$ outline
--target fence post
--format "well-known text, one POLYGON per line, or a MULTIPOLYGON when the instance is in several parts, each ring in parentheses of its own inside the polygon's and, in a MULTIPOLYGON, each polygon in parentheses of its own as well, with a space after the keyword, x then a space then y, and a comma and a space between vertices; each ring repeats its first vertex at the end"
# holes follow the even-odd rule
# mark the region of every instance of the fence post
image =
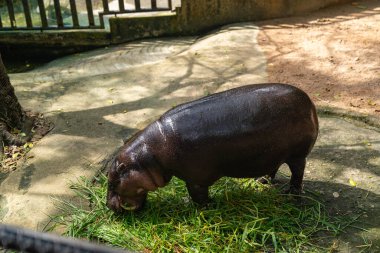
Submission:
POLYGON ((136 11, 140 11, 141 9, 141 7, 140 0, 135 0, 135 9, 136 11))
POLYGON ((94 16, 93 12, 92 1, 90 0, 86 0, 86 5, 88 18, 89 22, 89 26, 95 26, 94 16))
POLYGON ((29 0, 22 0, 22 4, 23 6, 24 12, 26 23, 28 28, 32 28, 33 26, 31 16, 30 7, 28 1, 29 0))
POLYGON ((108 0, 102 0, 103 6, 103 13, 105 13, 109 12, 109 7, 108 0))
POLYGON ((172 10, 172 0, 168 0, 168 7, 171 12, 172 10))
POLYGON ((60 28, 64 28, 62 15, 61 11, 60 0, 54 0, 54 5, 56 17, 57 22, 57 26, 60 28))
POLYGON ((152 10, 158 9, 157 8, 157 1, 155 0, 151 0, 151 6, 152 10))
POLYGON ((46 15, 46 11, 45 6, 43 0, 38 0, 38 3, 40 15, 42 26, 43 28, 47 28, 48 26, 47 18, 46 15))
POLYGON ((104 19, 104 14, 110 13, 109 12, 109 7, 108 0, 102 0, 103 6, 103 12, 98 13, 100 22, 100 27, 104 29, 105 28, 104 19))
POLYGON ((120 0, 118 1, 119 3, 119 11, 121 12, 125 11, 124 0, 120 0))
POLYGON ((74 28, 78 28, 79 27, 79 23, 77 10, 75 0, 70 0, 70 8, 72 17, 73 25, 74 28))
POLYGON ((7 4, 8 12, 11 25, 12 28, 16 28, 15 16, 14 13, 13 1, 11 0, 6 0, 7 4))

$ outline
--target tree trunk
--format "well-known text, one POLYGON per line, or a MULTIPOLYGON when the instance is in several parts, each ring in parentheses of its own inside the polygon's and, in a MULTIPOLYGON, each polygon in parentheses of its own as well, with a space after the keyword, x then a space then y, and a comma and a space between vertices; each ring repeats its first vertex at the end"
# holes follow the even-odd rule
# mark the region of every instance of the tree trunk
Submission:
POLYGON ((26 142, 21 139, 11 134, 10 131, 11 129, 16 128, 21 130, 26 117, 24 112, 14 92, 14 88, 11 84, 0 54, 0 158, 2 158, 3 152, 4 143, 10 144, 21 145, 26 142))
POLYGON ((14 92, 14 89, 10 82, 9 78, 6 72, 5 67, 2 61, 1 54, 0 57, 0 121, 6 123, 8 127, 21 129, 23 122, 25 118, 25 115, 20 104, 19 103, 17 98, 14 92))

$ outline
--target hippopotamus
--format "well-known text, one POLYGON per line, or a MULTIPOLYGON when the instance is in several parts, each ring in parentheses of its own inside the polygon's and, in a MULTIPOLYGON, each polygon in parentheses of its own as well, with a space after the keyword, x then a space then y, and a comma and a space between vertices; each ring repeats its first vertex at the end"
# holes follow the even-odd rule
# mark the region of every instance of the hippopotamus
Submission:
POLYGON ((216 181, 222 177, 247 178, 259 178, 265 176, 273 180, 280 166, 285 163, 290 167, 291 175, 289 192, 297 194, 301 192, 306 159, 313 147, 318 135, 318 120, 314 104, 305 92, 291 85, 277 83, 248 85, 213 94, 175 107, 165 113, 158 119, 127 141, 115 157, 108 171, 108 183, 107 206, 115 211, 138 210, 144 206, 148 192, 167 185, 173 176, 185 181, 189 195, 194 202, 204 204, 209 201, 208 188, 216 181))

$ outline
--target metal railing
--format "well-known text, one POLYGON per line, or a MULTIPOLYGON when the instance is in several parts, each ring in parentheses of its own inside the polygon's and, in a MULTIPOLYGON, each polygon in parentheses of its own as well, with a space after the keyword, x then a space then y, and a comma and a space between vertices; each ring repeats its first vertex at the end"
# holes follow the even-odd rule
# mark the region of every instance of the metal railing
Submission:
POLYGON ((17 252, 30 253, 60 253, 65 252, 88 253, 88 252, 95 253, 133 253, 130 251, 113 248, 88 242, 56 235, 38 232, 10 225, 0 224, 0 251, 4 248, 5 250, 9 249, 17 252))
POLYGON ((168 11, 172 10, 172 0, 105 0, 0 0, 0 31, 9 30, 31 30, 66 29, 74 29, 105 28, 104 16, 109 15, 114 15, 132 13, 150 12, 159 11, 168 11))

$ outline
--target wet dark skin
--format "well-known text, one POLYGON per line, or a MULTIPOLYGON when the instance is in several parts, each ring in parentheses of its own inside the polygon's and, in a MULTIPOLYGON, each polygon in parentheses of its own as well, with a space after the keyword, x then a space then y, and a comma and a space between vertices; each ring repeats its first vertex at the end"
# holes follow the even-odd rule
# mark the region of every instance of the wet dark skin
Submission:
POLYGON ((109 170, 107 206, 115 211, 136 210, 143 208, 148 192, 164 186, 175 176, 185 181, 192 200, 202 205, 209 201, 208 188, 221 177, 252 178, 268 176, 273 180, 281 164, 287 163, 292 173, 289 192, 297 194, 301 192, 306 159, 316 140, 318 133, 318 121, 314 105, 306 93, 295 87, 284 84, 258 84, 249 85, 208 96, 173 108, 125 143, 109 170))

